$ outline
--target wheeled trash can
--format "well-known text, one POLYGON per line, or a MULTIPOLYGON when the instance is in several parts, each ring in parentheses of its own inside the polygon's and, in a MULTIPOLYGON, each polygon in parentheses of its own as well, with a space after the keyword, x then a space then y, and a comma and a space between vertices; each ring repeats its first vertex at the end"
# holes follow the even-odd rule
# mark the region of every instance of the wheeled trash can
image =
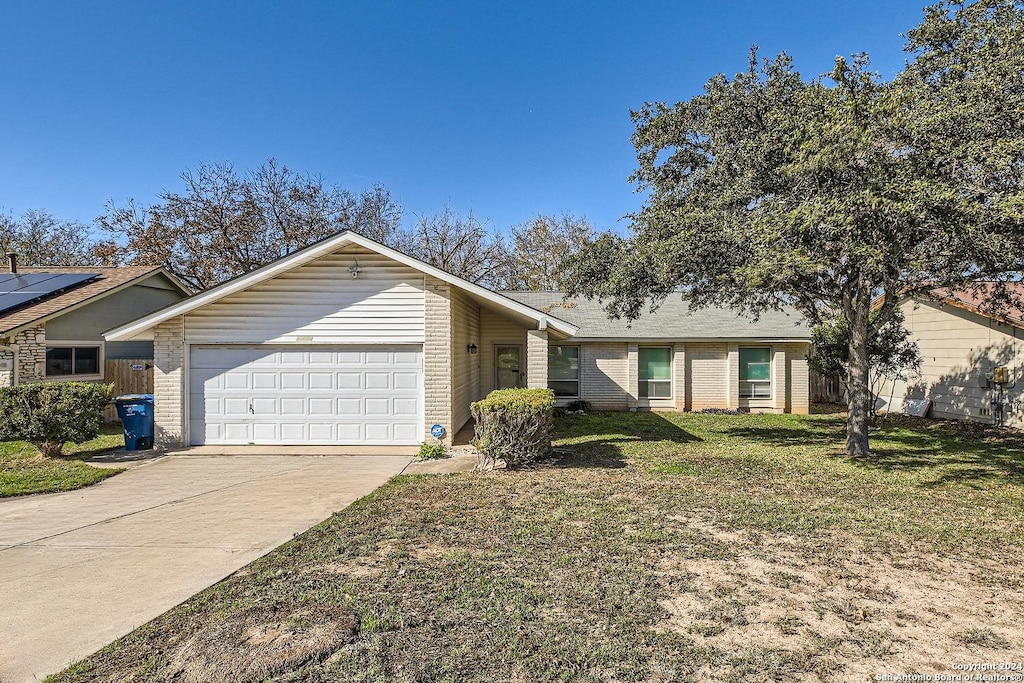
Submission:
POLYGON ((155 426, 154 421, 154 394, 128 394, 116 397, 114 401, 118 415, 123 424, 125 445, 126 450, 131 451, 151 449, 153 447, 155 426))

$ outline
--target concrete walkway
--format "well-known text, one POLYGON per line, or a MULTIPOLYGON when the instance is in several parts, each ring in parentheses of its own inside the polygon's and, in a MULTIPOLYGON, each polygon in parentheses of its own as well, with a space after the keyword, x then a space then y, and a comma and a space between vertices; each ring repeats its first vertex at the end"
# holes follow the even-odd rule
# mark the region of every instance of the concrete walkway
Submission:
POLYGON ((402 470, 413 458, 404 455, 344 456, 230 456, 170 455, 130 470, 94 486, 78 491, 0 500, 0 683, 39 680, 86 656, 226 576, 371 491, 402 470))

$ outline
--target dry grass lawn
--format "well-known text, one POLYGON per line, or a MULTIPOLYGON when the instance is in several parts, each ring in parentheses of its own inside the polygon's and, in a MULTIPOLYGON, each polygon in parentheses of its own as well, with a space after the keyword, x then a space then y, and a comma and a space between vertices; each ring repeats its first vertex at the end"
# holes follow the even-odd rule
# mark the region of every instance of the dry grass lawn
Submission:
POLYGON ((842 456, 842 416, 657 414, 572 415, 559 423, 560 444, 572 453, 539 471, 402 477, 222 582, 53 678, 59 681, 418 681, 509 680, 518 681, 873 680, 877 674, 952 673, 951 663, 1024 662, 1024 435, 942 423, 892 419, 874 435, 875 458, 854 462, 842 456))
POLYGON ((24 442, 0 442, 0 498, 38 493, 45 493, 72 490, 92 485, 124 470, 114 468, 100 468, 89 465, 83 460, 94 455, 124 446, 122 427, 118 426, 104 426, 97 438, 82 444, 65 444, 65 456, 57 458, 46 458, 31 444, 24 442))

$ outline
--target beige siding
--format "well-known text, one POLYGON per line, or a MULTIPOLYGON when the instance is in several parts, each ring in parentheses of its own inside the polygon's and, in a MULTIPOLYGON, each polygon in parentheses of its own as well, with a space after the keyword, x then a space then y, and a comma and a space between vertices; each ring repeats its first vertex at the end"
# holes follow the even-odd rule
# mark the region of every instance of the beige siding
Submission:
POLYGON ((548 334, 546 330, 536 330, 532 329, 527 331, 526 364, 527 379, 526 386, 530 388, 539 388, 543 389, 548 387, 548 334))
POLYGON ((630 402, 628 372, 627 343, 583 343, 580 350, 581 360, 581 386, 582 398, 592 403, 597 410, 625 410, 629 408, 630 402))
POLYGON ((992 420, 991 403, 993 392, 984 385, 984 375, 996 366, 1009 366, 1016 384, 1005 393, 1010 402, 1003 423, 1012 426, 1024 426, 1024 382, 1021 377, 1020 355, 1024 347, 1024 330, 948 305, 942 306, 933 303, 908 301, 901 306, 909 330, 918 344, 923 362, 920 377, 892 386, 886 382, 879 393, 881 409, 901 410, 903 398, 926 398, 932 401, 931 415, 944 418, 969 419, 986 422, 992 420))
POLYGON ((451 305, 452 309, 451 319, 453 372, 452 413, 452 433, 457 432, 470 418, 470 404, 479 398, 480 378, 479 350, 480 342, 480 306, 460 290, 452 289, 451 305), (471 354, 468 349, 470 344, 475 344, 478 348, 478 354, 471 354))
POLYGON ((355 343, 419 343, 424 341, 424 277, 422 273, 383 256, 358 247, 348 246, 336 253, 322 257, 269 280, 198 309, 186 317, 186 334, 188 343, 294 343, 317 344, 355 343), (348 269, 357 261, 360 268, 358 278, 352 278, 348 269))
MULTIPOLYGON (((113 293, 50 320, 46 324, 48 340, 52 342, 57 340, 80 341, 93 340, 100 341, 104 332, 139 318, 185 298, 178 290, 169 288, 171 284, 162 276, 150 278, 141 283, 113 293)), ((108 349, 117 342, 107 344, 108 349)), ((106 357, 113 357, 107 352, 106 357)))
POLYGON ((729 354, 727 344, 687 344, 686 362, 687 366, 687 375, 690 379, 690 405, 692 410, 697 411, 707 408, 726 408, 729 404, 729 354))
POLYGON ((495 388, 496 376, 495 372, 494 347, 498 344, 517 344, 522 346, 522 371, 526 371, 526 340, 528 327, 510 320, 486 308, 481 311, 480 321, 481 329, 481 337, 479 353, 480 377, 480 395, 484 396, 495 388))

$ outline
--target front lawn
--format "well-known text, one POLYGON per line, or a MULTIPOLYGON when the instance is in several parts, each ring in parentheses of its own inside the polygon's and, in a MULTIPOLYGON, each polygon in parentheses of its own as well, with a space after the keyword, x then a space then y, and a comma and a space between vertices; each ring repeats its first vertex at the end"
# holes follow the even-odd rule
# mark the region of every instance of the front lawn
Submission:
POLYGON ((536 471, 400 477, 272 553, 53 678, 59 681, 181 680, 286 681, 581 680, 589 681, 784 680, 870 680, 877 674, 950 673, 949 664, 1018 661, 1024 649, 1022 553, 1024 549, 1024 436, 928 422, 893 420, 873 436, 878 457, 854 462, 842 456, 842 416, 639 414, 570 416, 559 423, 560 444, 573 450, 559 463, 536 471))
POLYGON ((88 465, 83 459, 102 452, 118 448, 124 445, 122 428, 118 425, 103 428, 97 438, 82 444, 66 444, 64 458, 43 458, 35 447, 25 442, 0 442, 0 498, 28 494, 72 490, 96 483, 123 470, 111 468, 99 468, 88 465))

